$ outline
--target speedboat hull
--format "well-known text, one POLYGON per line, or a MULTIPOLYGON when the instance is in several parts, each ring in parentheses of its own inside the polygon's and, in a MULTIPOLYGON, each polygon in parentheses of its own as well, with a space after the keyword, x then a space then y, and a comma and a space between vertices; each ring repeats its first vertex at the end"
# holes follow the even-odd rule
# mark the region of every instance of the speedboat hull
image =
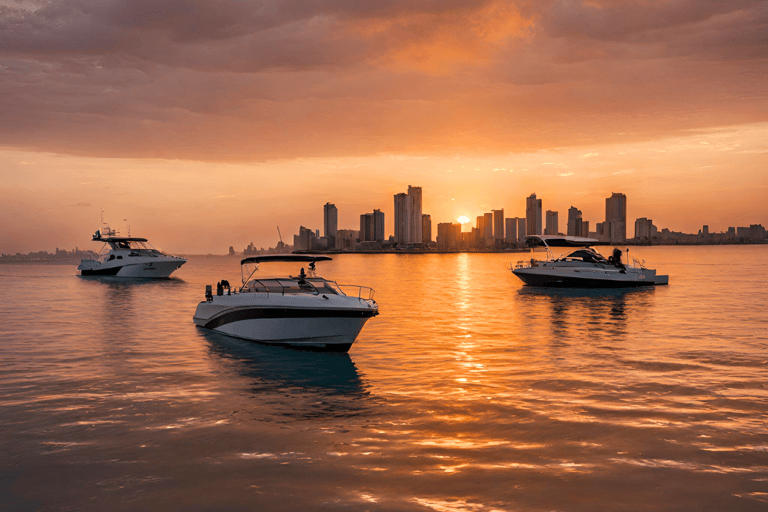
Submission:
POLYGON ((215 296, 211 302, 202 302, 198 305, 194 318, 195 323, 200 327, 238 338, 266 344, 321 351, 347 352, 368 320, 379 313, 375 303, 348 297, 334 297, 335 302, 347 302, 346 308, 344 304, 326 305, 331 299, 313 298, 315 302, 324 301, 314 308, 305 301, 287 300, 282 302, 294 302, 294 304, 243 304, 250 298, 262 299, 257 294, 240 294, 231 296, 215 296))
POLYGON ((127 264, 123 264, 119 261, 114 263, 112 262, 103 263, 93 260, 83 260, 78 268, 82 276, 109 276, 131 278, 153 278, 168 279, 173 272, 184 264, 187 260, 180 258, 174 258, 163 261, 158 261, 158 258, 152 258, 152 261, 138 261, 127 264))
POLYGON ((668 283, 668 276, 662 275, 656 275, 655 270, 649 269, 628 269, 623 272, 618 269, 588 269, 573 267, 561 267, 549 264, 536 267, 527 267, 514 269, 513 273, 527 285, 532 286, 583 288, 622 288, 651 286, 668 283))

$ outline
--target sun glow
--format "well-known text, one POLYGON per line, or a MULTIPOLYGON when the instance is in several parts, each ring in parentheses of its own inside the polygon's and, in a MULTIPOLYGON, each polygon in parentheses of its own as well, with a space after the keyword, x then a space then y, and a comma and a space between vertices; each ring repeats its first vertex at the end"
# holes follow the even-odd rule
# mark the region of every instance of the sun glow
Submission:
POLYGON ((467 216, 463 215, 459 217, 458 216, 457 221, 462 225, 467 223, 471 221, 470 220, 467 216))

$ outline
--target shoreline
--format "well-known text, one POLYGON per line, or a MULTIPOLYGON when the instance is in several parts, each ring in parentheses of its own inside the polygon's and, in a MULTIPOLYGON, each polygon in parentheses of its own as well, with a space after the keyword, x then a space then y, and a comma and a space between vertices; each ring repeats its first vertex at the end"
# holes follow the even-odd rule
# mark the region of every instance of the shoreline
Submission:
MULTIPOLYGON (((457 254, 461 253, 474 254, 511 254, 528 252, 531 248, 516 248, 512 249, 489 250, 467 249, 440 250, 436 249, 393 249, 371 250, 328 250, 306 251, 293 251, 292 254, 406 254, 410 255, 429 254, 457 254)), ((626 243, 618 244, 598 243, 594 246, 603 247, 612 246, 635 247, 697 246, 702 247, 727 246, 739 246, 768 245, 768 240, 762 241, 737 242, 733 243, 688 243, 684 242, 662 243, 626 243)), ((80 260, 36 260, 8 258, 0 258, 0 264, 43 265, 79 265, 80 260)), ((244 257, 270 253, 258 253, 249 255, 239 254, 182 254, 182 257, 244 257)))

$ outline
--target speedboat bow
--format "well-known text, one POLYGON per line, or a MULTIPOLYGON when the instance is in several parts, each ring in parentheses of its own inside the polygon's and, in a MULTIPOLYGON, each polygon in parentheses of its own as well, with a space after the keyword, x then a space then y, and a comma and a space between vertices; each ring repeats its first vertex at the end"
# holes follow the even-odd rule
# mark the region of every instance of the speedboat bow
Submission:
POLYGON ((621 261, 622 251, 616 248, 608 259, 591 247, 599 241, 586 237, 534 235, 526 237, 526 241, 531 247, 542 246, 546 249, 547 259, 542 261, 537 260, 533 257, 529 260, 519 261, 511 271, 527 285, 536 286, 586 288, 619 288, 648 286, 668 284, 669 275, 657 275, 655 269, 646 268, 644 263, 630 257, 627 249, 627 265, 621 261), (550 247, 571 247, 573 250, 557 258, 553 257, 550 247))
POLYGON ((374 292, 371 288, 354 285, 342 285, 315 275, 315 262, 331 260, 331 257, 312 255, 264 255, 245 258, 241 262, 242 287, 232 291, 227 281, 219 281, 215 296, 210 285, 206 286, 206 299, 198 304, 194 317, 197 326, 235 337, 262 343, 323 351, 348 352, 367 320, 379 314, 377 303, 373 299, 374 292), (298 276, 253 278, 260 264, 266 262, 308 263, 309 272, 305 273, 303 266, 298 276))

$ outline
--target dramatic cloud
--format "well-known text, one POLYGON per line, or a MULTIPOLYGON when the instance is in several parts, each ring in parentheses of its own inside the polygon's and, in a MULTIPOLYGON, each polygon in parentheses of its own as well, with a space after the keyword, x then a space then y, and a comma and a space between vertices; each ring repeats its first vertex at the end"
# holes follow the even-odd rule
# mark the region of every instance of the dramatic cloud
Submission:
POLYGON ((150 157, 226 161, 251 161, 302 156, 337 156, 388 153, 438 154, 529 151, 543 148, 654 139, 695 129, 766 121, 766 42, 768 6, 757 1, 553 1, 535 2, 446 0, 414 1, 307 1, 176 0, 96 1, 0 2, 0 139, 5 147, 88 156, 150 157))

